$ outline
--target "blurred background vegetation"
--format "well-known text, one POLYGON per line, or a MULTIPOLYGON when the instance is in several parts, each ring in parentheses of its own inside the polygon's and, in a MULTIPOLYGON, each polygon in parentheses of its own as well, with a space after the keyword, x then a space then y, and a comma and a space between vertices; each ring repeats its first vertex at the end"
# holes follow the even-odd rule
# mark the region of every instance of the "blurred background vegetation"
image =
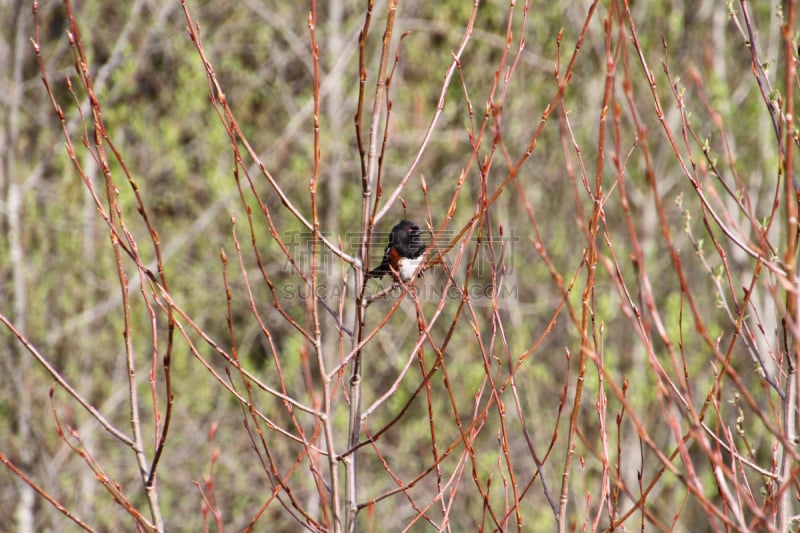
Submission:
MULTIPOLYGON (((519 423, 523 418, 541 459, 559 433, 541 474, 558 499, 582 332, 567 315, 563 292, 536 246, 540 244, 570 290, 566 304, 580 314, 592 198, 581 184, 582 165, 592 188, 598 158, 603 158, 604 211, 591 321, 606 374, 602 383, 592 361, 586 375, 569 496, 568 527, 577 530, 603 510, 603 446, 622 479, 606 486, 625 486, 618 508, 627 510, 663 466, 629 419, 614 427, 623 404, 608 385, 626 383, 627 404, 657 447, 669 455, 677 442, 664 416, 670 401, 649 357, 657 357, 678 382, 685 372, 696 409, 714 392, 709 425, 737 427, 754 463, 774 470, 776 437, 738 393, 748 388, 767 419, 781 428, 781 399, 741 341, 730 301, 754 290, 748 315, 761 333, 752 343, 780 362, 781 287, 773 278, 751 284, 757 262, 731 243, 717 225, 704 223, 704 208, 666 137, 628 32, 618 32, 621 2, 600 2, 589 23, 560 108, 553 111, 530 158, 490 210, 486 222, 505 249, 503 297, 497 300, 511 359, 526 359, 515 374, 522 415, 510 416, 508 456, 498 443, 499 419, 491 408, 472 445, 479 471, 466 470, 453 489, 439 487, 428 475, 407 492, 423 506, 443 489, 451 506, 448 520, 453 532, 494 528, 484 515, 484 496, 470 484, 479 477, 496 509, 504 510, 511 456, 520 491, 537 474, 519 423), (644 271, 666 334, 642 343, 611 262, 615 255, 625 287, 640 290, 644 271), (603 110, 607 60, 604 25, 614 19, 611 39, 629 41, 616 66, 628 60, 633 77, 614 77, 617 102, 603 110), (687 294, 700 310, 705 330, 724 354, 732 340, 731 367, 743 382, 713 387, 721 368, 690 311, 687 294), (658 217, 643 148, 648 149, 665 220, 658 217), (645 263, 637 264, 627 221, 633 220, 645 263), (648 136, 637 130, 624 92, 627 87, 648 136), (680 252, 685 288, 670 258, 670 244, 680 252), (607 145, 598 149, 600 116, 607 112, 607 145), (625 180, 630 220, 621 206, 618 180, 625 180), (681 354, 684 368, 673 368, 669 348, 681 354), (601 418, 597 409, 603 389, 609 406, 601 418), (721 241, 727 267, 712 243, 711 234, 721 241)), ((269 342, 274 343, 289 394, 310 406, 320 401, 305 339, 275 311, 269 287, 251 281, 256 303, 271 335, 265 336, 249 308, 245 279, 236 262, 232 231, 242 243, 246 274, 259 280, 242 200, 236 187, 230 140, 209 100, 209 85, 179 2, 83 0, 74 5, 109 136, 123 154, 159 235, 172 297, 202 330, 227 350, 231 347, 220 251, 226 250, 238 352, 243 365, 280 389, 269 342)), ((119 427, 129 427, 120 289, 108 231, 65 149, 63 133, 45 90, 31 41, 34 32, 31 2, 2 1, 0 141, 0 310, 76 388, 119 427)), ((563 76, 592 2, 561 1, 522 3, 481 1, 473 33, 446 96, 441 118, 401 198, 375 230, 385 232, 403 216, 438 230, 463 171, 466 180, 447 234, 452 236, 470 219, 481 196, 480 168, 497 130, 503 138, 485 180, 494 191, 526 148, 547 107, 559 90, 555 65, 563 76), (499 123, 490 123, 476 164, 469 166, 471 122, 481 122, 502 54, 512 8, 513 58, 521 35, 526 41, 506 90, 499 123)), ((693 170, 700 169, 711 202, 744 240, 758 243, 757 233, 735 203, 738 196, 761 222, 774 211, 781 158, 769 114, 756 83, 736 3, 664 0, 632 3, 631 15, 664 108, 663 120, 678 137, 678 152, 693 170), (681 142, 681 112, 662 66, 665 61, 697 139, 681 142), (708 169, 715 162, 736 194, 726 195, 708 169)), ((307 214, 313 158, 313 68, 309 45, 309 2, 245 1, 192 1, 187 4, 200 29, 204 48, 246 137, 289 198, 307 214)), ((135 529, 125 511, 113 503, 92 472, 56 433, 55 415, 71 426, 136 507, 146 508, 135 458, 63 393, 52 380, 5 327, 0 335, 1 452, 78 516, 98 530, 135 529)), ((158 482, 162 511, 172 531, 199 531, 203 526, 201 486, 211 478, 226 530, 243 530, 272 490, 243 425, 242 407, 209 373, 179 337, 173 355, 175 415, 158 482)), ((322 230, 352 254, 361 213, 361 165, 353 122, 358 99, 358 37, 366 14, 363 0, 318 2, 316 31, 320 50, 320 220, 322 230)), ((391 111, 381 178, 386 198, 417 154, 438 102, 443 78, 470 18, 473 2, 408 0, 398 5, 392 46, 391 111)), ((444 355, 452 397, 438 374, 430 383, 439 452, 460 438, 451 400, 466 426, 488 400, 484 354, 500 383, 508 375, 506 354, 499 340, 492 346, 492 299, 479 292, 492 284, 491 268, 472 272, 474 314, 459 317, 444 355)), ((406 484, 433 463, 428 408, 423 393, 378 442, 359 455, 359 497, 365 502, 397 486, 382 463, 406 484)), ((65 7, 60 1, 39 2, 41 55, 84 171, 101 191, 102 174, 82 145, 88 104, 76 82, 65 7)), ((707 531, 725 527, 688 491, 684 475, 666 473, 625 529, 707 531)), ((369 405, 392 385, 418 338, 415 307, 405 301, 364 351, 364 403, 369 405)), ((307 323, 307 289, 292 271, 256 208, 254 235, 281 304, 298 323, 307 323)), ((784 87, 781 5, 755 1, 750 7, 763 65, 776 87, 784 87)), ((402 492, 362 511, 361 530, 401 531, 418 513, 402 492)), ((150 319, 142 299, 133 298, 131 306, 144 416, 150 416, 150 319)), ((525 531, 551 531, 556 523, 538 477, 520 503, 525 531)), ((301 227, 263 180, 255 180, 278 231, 302 253, 301 227)), ((376 1, 367 46, 367 117, 371 108, 387 5, 376 1)), ((374 433, 394 418, 420 384, 420 373, 411 371, 392 398, 364 423, 374 433)), ((0 516, 13 517, 21 532, 24 485, 10 470, 0 470, 0 516)), ((335 307, 355 272, 331 254, 322 273, 324 294, 335 307)), ((75 525, 39 498, 31 503, 34 531, 66 530, 75 525)), ((417 283, 425 317, 435 314, 446 275, 437 268, 417 283)), ((119 202, 133 235, 147 241, 134 197, 117 167, 119 202)), ((707 499, 721 502, 706 449, 688 444, 707 499)), ((300 528, 284 507, 271 504, 255 530, 293 531, 300 528)), ((312 477, 304 469, 290 478, 297 498, 321 516, 312 477)), ((285 476, 303 446, 274 436, 271 451, 285 476)), ((331 316, 323 315, 324 339, 332 364, 344 349, 331 316)), ((447 336, 460 298, 448 298, 431 336, 440 340, 447 336)), ((282 426, 292 426, 282 401, 263 393, 258 405, 282 426)), ((376 327, 395 302, 392 296, 370 306, 367 328, 376 327)), ((767 233, 776 257, 782 256, 783 228, 777 221, 767 233)), ((768 476, 744 474, 756 494, 774 489, 768 476)), ((348 411, 340 393, 335 425, 345 436, 348 411)), ((222 372, 226 365, 194 334, 200 352, 222 372)), ((517 411, 510 386, 500 395, 506 410, 517 411)), ((135 265, 127 264, 132 294, 140 290, 135 265)), ((345 293, 345 324, 352 326, 352 293, 345 293)), ((463 466, 454 460, 441 462, 445 478, 463 466)), ((141 246, 141 255, 155 271, 153 247, 141 246)), ((654 313, 635 292, 631 296, 643 313, 654 313)), ((784 384, 779 362, 766 369, 784 384)), ((161 369, 153 374, 163 404, 161 369)), ((422 519, 411 530, 434 529, 422 519)), ((426 349, 427 369, 437 356, 426 349)), ((691 434, 688 416, 679 425, 691 434)))

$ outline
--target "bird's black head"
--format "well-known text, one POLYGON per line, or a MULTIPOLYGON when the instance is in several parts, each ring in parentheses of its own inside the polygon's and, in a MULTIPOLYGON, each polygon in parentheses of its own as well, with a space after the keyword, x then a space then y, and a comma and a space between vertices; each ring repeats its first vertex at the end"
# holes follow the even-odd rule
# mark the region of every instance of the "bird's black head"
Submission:
POLYGON ((422 233, 419 227, 416 223, 407 220, 403 220, 394 226, 390 234, 389 245, 396 248, 402 257, 416 258, 423 254, 426 248, 421 238, 422 233))

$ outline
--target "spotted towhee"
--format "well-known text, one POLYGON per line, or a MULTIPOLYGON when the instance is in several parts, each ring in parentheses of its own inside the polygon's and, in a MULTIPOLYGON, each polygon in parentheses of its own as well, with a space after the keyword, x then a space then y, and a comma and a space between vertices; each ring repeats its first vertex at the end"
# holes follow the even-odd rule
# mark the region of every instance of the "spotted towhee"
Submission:
MULTIPOLYGON (((403 282, 411 280, 422 261, 426 246, 421 239, 422 232, 416 223, 406 220, 401 220, 391 231, 382 261, 379 266, 369 272, 367 277, 382 277, 387 274, 398 275, 403 282)), ((423 275, 420 270, 419 276, 423 275)))

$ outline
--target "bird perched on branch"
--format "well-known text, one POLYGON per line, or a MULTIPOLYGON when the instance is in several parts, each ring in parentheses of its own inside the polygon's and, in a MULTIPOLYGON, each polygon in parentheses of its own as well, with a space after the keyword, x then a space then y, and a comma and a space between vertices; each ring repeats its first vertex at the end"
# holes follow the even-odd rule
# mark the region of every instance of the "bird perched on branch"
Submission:
MULTIPOLYGON (((403 220, 394 226, 391 231, 382 261, 377 267, 368 273, 368 277, 382 277, 387 274, 398 276, 404 282, 411 280, 421 263, 426 247, 421 238, 422 232, 416 223, 407 220, 403 220)), ((419 276, 424 273, 420 269, 419 276)))

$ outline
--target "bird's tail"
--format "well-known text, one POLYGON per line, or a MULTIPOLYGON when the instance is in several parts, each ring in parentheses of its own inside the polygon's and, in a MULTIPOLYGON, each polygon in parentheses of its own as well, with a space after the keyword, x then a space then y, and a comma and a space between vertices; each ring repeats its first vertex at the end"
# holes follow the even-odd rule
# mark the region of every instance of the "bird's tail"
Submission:
POLYGON ((367 277, 370 278, 380 278, 389 273, 389 268, 381 264, 377 267, 368 272, 367 277))

